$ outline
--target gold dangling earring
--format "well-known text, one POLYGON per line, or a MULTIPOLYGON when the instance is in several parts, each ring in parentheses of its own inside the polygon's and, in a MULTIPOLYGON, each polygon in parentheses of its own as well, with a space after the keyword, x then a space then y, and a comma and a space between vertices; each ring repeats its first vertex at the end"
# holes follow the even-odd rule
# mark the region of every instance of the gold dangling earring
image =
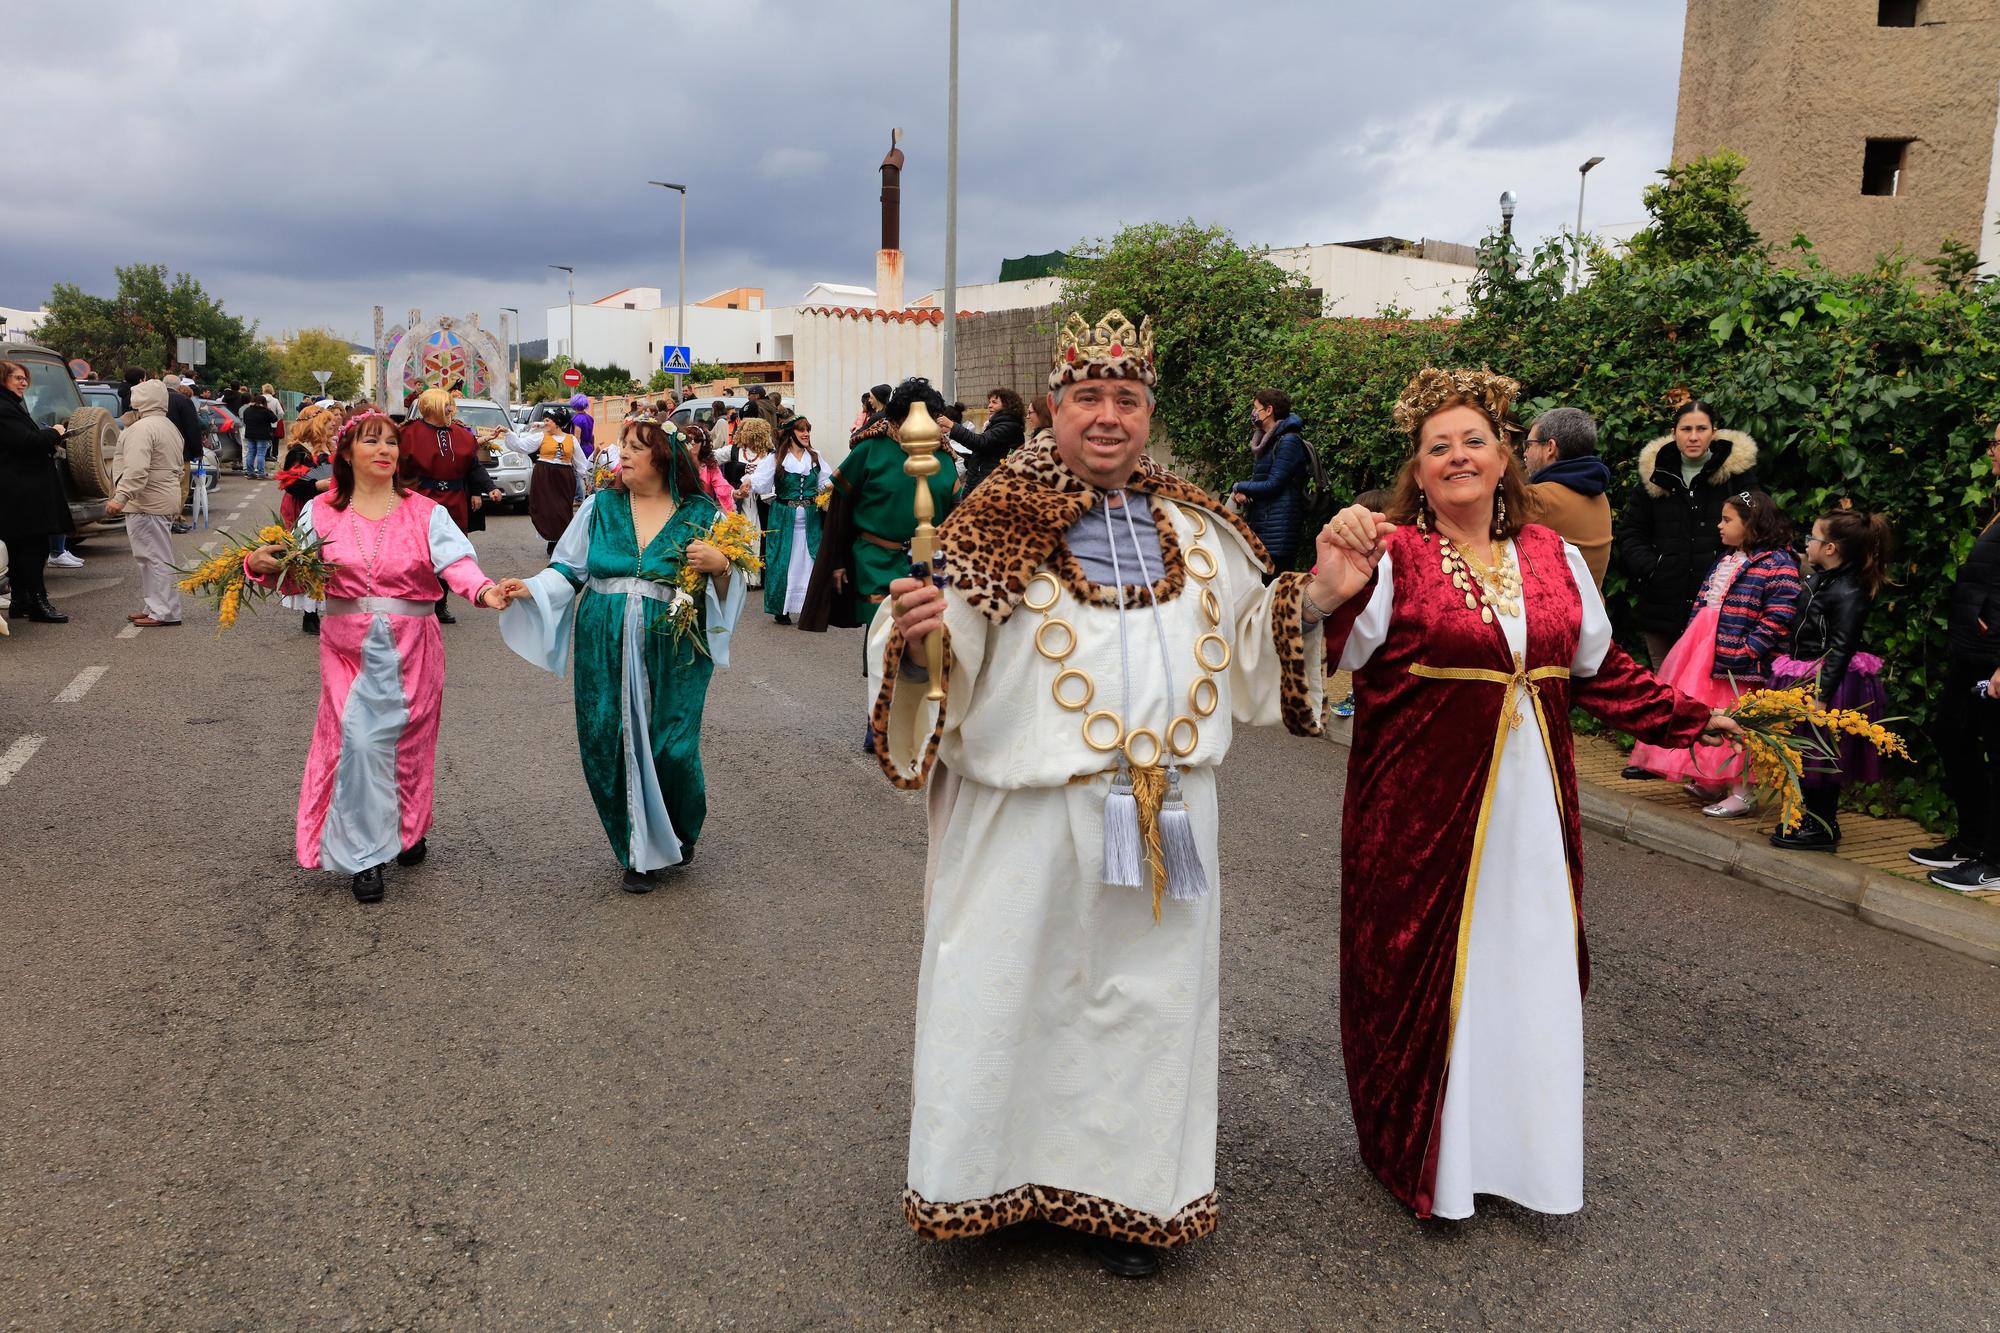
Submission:
POLYGON ((1494 527, 1493 532, 1495 537, 1504 537, 1506 528, 1507 512, 1504 491, 1496 490, 1496 501, 1494 527))
POLYGON ((1427 498, 1420 488, 1417 494, 1418 508, 1416 523, 1420 534, 1424 540, 1428 541, 1429 529, 1427 521, 1428 509, 1427 498))

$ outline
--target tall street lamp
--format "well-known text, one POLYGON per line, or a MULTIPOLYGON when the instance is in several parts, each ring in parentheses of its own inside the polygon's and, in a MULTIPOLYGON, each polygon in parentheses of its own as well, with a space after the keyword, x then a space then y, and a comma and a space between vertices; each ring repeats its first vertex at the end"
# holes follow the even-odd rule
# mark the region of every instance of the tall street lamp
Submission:
POLYGON ((1572 289, 1580 285, 1580 264, 1582 248, 1584 201, 1588 173, 1606 159, 1601 156, 1592 156, 1579 167, 1579 197, 1572 269, 1572 289))
POLYGON ((508 363, 508 401, 503 406, 509 406, 518 392, 519 380, 518 354, 520 310, 512 307, 501 307, 501 312, 512 314, 513 320, 509 328, 508 363))
POLYGON ((569 359, 572 365, 578 364, 576 345, 574 318, 574 267, 565 265, 549 264, 550 268, 565 272, 568 278, 568 329, 569 359))
MULTIPOLYGON (((675 334, 676 345, 685 347, 684 326, 685 306, 685 251, 687 190, 685 185, 661 181, 649 181, 647 184, 677 192, 680 196, 679 259, 679 287, 675 334)), ((676 405, 680 401, 683 379, 680 374, 675 374, 675 395, 676 405)))
POLYGON ((956 260, 956 215, 957 209, 959 74, 959 0, 951 0, 949 20, 948 118, 947 137, 947 186, 945 232, 944 318, 943 323, 941 392, 947 402, 956 401, 956 344, 955 331, 957 303, 956 260))
POLYGON ((1517 204, 1517 197, 1514 191, 1508 190, 1500 194, 1499 203, 1503 222, 1502 231, 1503 236, 1511 237, 1512 226, 1517 204))

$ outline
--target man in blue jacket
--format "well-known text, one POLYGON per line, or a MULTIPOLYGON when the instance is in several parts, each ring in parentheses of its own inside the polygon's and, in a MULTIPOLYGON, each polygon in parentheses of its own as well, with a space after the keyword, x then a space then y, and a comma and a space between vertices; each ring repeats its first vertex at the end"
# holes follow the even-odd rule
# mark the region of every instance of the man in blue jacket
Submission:
POLYGON ((1313 472, 1300 418, 1292 412, 1291 398, 1281 390, 1264 389, 1253 398, 1251 445, 1254 466, 1251 478, 1232 486, 1232 497, 1269 554, 1276 572, 1292 570, 1304 520, 1305 487, 1313 472))

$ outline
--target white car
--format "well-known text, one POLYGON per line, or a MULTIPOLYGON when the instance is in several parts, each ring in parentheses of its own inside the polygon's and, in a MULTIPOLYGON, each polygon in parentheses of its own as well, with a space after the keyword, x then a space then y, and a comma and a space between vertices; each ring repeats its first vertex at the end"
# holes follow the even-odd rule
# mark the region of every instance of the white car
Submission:
POLYGON ((502 505, 508 508, 525 508, 527 499, 532 462, 507 411, 493 400, 462 397, 456 404, 456 418, 480 439, 485 463, 495 485, 503 494, 502 505))

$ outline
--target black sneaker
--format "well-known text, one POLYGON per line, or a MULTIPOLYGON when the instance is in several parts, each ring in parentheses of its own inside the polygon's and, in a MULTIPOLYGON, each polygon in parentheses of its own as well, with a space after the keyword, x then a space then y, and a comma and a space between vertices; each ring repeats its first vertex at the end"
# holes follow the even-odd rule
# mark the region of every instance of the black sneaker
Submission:
POLYGON ((1816 823, 1808 823, 1796 828, 1779 830, 1770 835, 1770 844, 1779 849, 1799 851, 1832 851, 1837 848, 1840 835, 1837 823, 1830 831, 1816 823))
POLYGON ((2000 891, 2000 868, 1981 859, 1966 860, 1954 868, 1935 870, 1927 877, 1933 884, 1962 893, 1993 891, 2000 891))
POLYGON ((1936 846, 1913 849, 1908 852, 1909 859, 1916 864, 1939 869, 1952 869, 1979 857, 1978 849, 1970 847, 1956 839, 1952 839, 1936 846))
POLYGON ((1645 769, 1637 766, 1626 766, 1621 773, 1621 778, 1627 780, 1654 780, 1657 775, 1645 769))

